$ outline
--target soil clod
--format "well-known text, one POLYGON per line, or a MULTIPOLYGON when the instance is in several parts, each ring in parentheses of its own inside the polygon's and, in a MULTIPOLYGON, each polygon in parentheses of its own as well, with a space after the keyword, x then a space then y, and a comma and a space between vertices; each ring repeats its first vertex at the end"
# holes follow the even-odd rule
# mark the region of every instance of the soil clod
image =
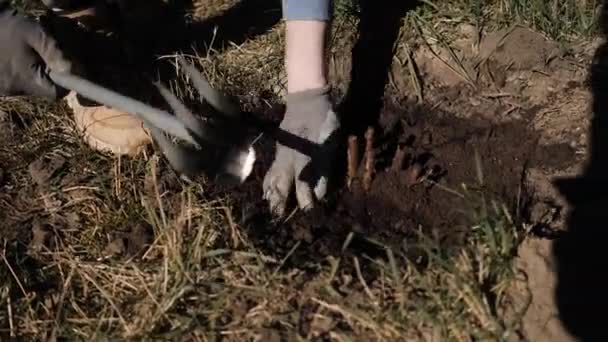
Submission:
POLYGON ((44 250, 44 249, 49 247, 50 238, 52 237, 52 231, 47 226, 42 224, 39 222, 35 222, 32 228, 32 238, 29 245, 29 250, 33 252, 39 252, 44 250))
POLYGON ((43 156, 30 164, 29 167, 29 172, 31 177, 38 186, 42 188, 46 188, 54 175, 60 169, 65 165, 66 161, 63 157, 57 156, 51 156, 47 157, 43 156))
POLYGON ((106 258, 114 257, 123 255, 129 257, 140 255, 153 241, 153 233, 151 227, 143 224, 138 224, 128 231, 129 232, 119 234, 119 236, 110 242, 103 251, 103 257, 106 258))

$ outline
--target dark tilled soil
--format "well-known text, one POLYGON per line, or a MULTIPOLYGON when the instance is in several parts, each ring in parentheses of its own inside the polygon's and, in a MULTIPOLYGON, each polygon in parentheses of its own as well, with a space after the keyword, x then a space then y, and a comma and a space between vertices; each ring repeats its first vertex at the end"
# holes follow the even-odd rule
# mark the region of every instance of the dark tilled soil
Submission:
MULTIPOLYGON (((409 236, 413 238, 418 230, 429 233, 444 242, 446 246, 457 247, 467 227, 470 206, 475 195, 483 193, 486 199, 504 203, 511 212, 526 220, 528 206, 534 199, 531 191, 525 187, 526 170, 530 168, 553 169, 565 168, 573 164, 576 158, 571 147, 566 144, 539 146, 539 134, 531 129, 525 119, 497 124, 481 118, 458 119, 451 113, 432 111, 423 107, 403 105, 388 105, 383 109, 381 132, 376 131, 375 147, 376 167, 371 189, 366 193, 359 187, 348 189, 344 186, 331 196, 325 205, 307 215, 299 213, 284 223, 271 225, 264 203, 255 198, 248 202, 257 204, 244 212, 243 225, 269 253, 287 252, 296 241, 300 241, 299 253, 308 260, 338 254, 349 233, 355 232, 354 244, 366 238, 394 247, 405 246, 409 236), (397 146, 402 146, 407 151, 403 167, 396 172, 390 168, 397 146)), ((250 195, 259 196, 259 189, 254 189, 250 195)), ((360 248, 369 249, 371 245, 364 243, 360 248)), ((346 155, 339 162, 346 163, 346 155)), ((364 155, 361 147, 359 155, 364 155)))

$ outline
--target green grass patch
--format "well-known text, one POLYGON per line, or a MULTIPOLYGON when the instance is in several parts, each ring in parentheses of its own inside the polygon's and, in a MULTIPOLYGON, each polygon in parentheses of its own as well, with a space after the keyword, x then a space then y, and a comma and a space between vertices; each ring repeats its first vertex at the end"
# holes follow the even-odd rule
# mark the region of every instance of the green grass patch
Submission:
POLYGON ((597 0, 467 0, 437 1, 423 0, 423 5, 418 10, 420 15, 424 15, 429 21, 445 23, 449 24, 466 22, 488 29, 504 28, 519 24, 528 26, 546 34, 551 38, 560 41, 571 41, 590 36, 598 32, 598 15, 601 2, 597 0))

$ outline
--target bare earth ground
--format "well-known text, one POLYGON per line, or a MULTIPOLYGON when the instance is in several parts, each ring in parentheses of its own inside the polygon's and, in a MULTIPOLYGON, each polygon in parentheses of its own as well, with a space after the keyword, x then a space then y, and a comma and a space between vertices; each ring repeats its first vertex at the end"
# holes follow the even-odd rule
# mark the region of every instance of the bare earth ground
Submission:
MULTIPOLYGON (((579 174, 587 152, 592 100, 588 85, 588 65, 599 43, 592 39, 562 45, 523 25, 484 32, 480 40, 473 24, 451 24, 439 33, 424 25, 401 28, 387 63, 381 52, 369 52, 369 62, 353 60, 351 53, 358 39, 354 19, 345 18, 334 25, 330 72, 336 100, 347 98, 340 107, 345 117, 372 115, 376 78, 382 63, 389 65, 375 132, 375 173, 369 192, 340 186, 324 206, 310 215, 297 213, 282 221, 271 220, 261 198, 261 180, 272 156, 272 141, 263 137, 257 147, 264 153, 250 180, 239 189, 220 189, 202 178, 192 185, 179 179, 152 148, 136 158, 118 158, 91 151, 78 138, 65 105, 6 97, 0 103, 0 235, 3 239, 0 326, 1 335, 40 339, 143 338, 202 340, 354 340, 445 340, 574 341, 561 322, 554 294, 557 282, 551 240, 564 230, 569 206, 552 184, 553 177, 579 174), (391 168, 396 149, 405 151, 403 165, 391 168), (371 81, 348 89, 352 77, 371 81), (350 74, 354 63, 364 63, 362 74, 350 74), (364 105, 355 105, 358 96, 364 105)), ((282 23, 262 34, 197 58, 215 85, 238 96, 246 108, 278 122, 283 108, 282 23)), ((231 7, 223 1, 211 12, 201 5, 193 7, 193 21, 203 20, 231 7)), ((111 53, 93 46, 80 52, 103 60, 111 53)), ((349 126, 363 142, 363 127, 349 126)), ((101 71, 95 77, 107 76, 128 79, 101 71)))

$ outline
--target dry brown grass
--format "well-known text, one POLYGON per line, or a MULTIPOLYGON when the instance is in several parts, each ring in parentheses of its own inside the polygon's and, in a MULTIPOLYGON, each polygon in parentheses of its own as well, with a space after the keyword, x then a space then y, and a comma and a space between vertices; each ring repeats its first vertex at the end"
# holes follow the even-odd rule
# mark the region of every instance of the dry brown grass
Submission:
POLYGON ((473 230, 467 248, 459 252, 456 264, 438 242, 427 236, 411 242, 412 256, 407 257, 385 247, 385 255, 372 258, 364 252, 349 248, 350 239, 345 240, 343 252, 307 267, 305 261, 290 262, 291 254, 301 246, 295 240, 290 251, 273 253, 261 249, 239 223, 238 202, 204 182, 189 184, 181 182, 152 152, 133 159, 115 158, 93 153, 80 143, 65 107, 14 100, 3 101, 3 111, 20 114, 26 124, 0 152, 10 178, 2 196, 2 212, 7 213, 4 228, 16 234, 6 237, 2 252, 2 303, 0 311, 2 335, 41 339, 174 339, 211 340, 219 337, 229 340, 266 340, 283 336, 289 340, 328 337, 335 340, 373 340, 428 339, 432 337, 501 336, 515 329, 493 313, 492 309, 504 301, 504 289, 510 281, 509 261, 517 242, 516 227, 498 207, 476 218, 481 225, 473 230), (51 160, 59 155, 67 161, 48 184, 32 185, 27 166, 41 155, 51 160), (148 246, 137 241, 147 234, 138 225, 152 229, 148 246), (108 249, 119 237, 127 246, 117 250, 108 249), (43 230, 43 239, 27 237, 33 230, 43 230), (129 245, 144 249, 128 249, 129 245))
MULTIPOLYGON (((26 255, 16 246, 5 245, 5 277, 2 315, 6 334, 44 339, 53 337, 97 339, 136 338, 210 340, 221 336, 229 340, 263 340, 280 335, 292 340, 325 336, 337 340, 399 340, 403 338, 425 339, 431 334, 452 338, 475 336, 492 338, 506 335, 514 329, 492 313, 492 308, 504 300, 504 289, 510 280, 508 263, 495 266, 496 260, 509 259, 516 243, 515 228, 502 213, 496 212, 484 218, 486 233, 503 234, 498 242, 506 245, 491 249, 486 236, 474 234, 454 264, 436 241, 421 239, 410 248, 420 250, 419 260, 409 260, 387 249, 386 256, 370 260, 366 255, 349 250, 346 240, 342 256, 319 263, 314 271, 286 265, 290 255, 266 255, 256 248, 230 215, 229 201, 203 199, 197 186, 186 186, 166 198, 158 192, 142 197, 139 203, 121 201, 122 210, 132 217, 141 215, 137 222, 151 225, 154 232, 154 241, 136 257, 118 256, 106 258, 100 247, 108 244, 114 228, 129 228, 130 223, 110 224, 82 214, 85 224, 71 229, 57 227, 51 234, 56 246, 26 255), (494 287, 486 294, 488 283, 494 287), (379 275, 370 278, 370 271, 379 275), (38 287, 51 286, 44 291, 38 287)), ((107 219, 111 210, 100 207, 101 215, 107 219)), ((83 214, 85 203, 71 209, 83 214)), ((109 206, 119 204, 109 196, 105 198, 109 206)))
POLYGON ((153 155, 121 160, 92 153, 79 144, 64 108, 9 101, 11 105, 21 104, 19 111, 29 123, 9 150, 2 149, 2 161, 15 160, 9 184, 28 184, 27 165, 39 155, 53 156, 61 150, 68 163, 46 187, 35 186, 15 187, 15 192, 3 194, 2 211, 10 213, 13 230, 24 239, 5 239, 2 251, 2 273, 0 317, 2 335, 43 340, 60 338, 85 339, 239 340, 306 340, 323 337, 338 341, 424 339, 447 337, 466 340, 470 336, 489 337, 504 336, 515 329, 493 313, 492 308, 501 305, 505 297, 504 289, 510 281, 509 259, 517 242, 516 227, 498 207, 478 218, 484 225, 474 229, 469 241, 454 263, 438 242, 423 236, 411 244, 413 259, 387 249, 384 256, 372 258, 363 252, 349 249, 350 238, 345 241, 342 253, 311 265, 301 260, 294 264, 289 260, 301 244, 295 242, 287 253, 272 253, 259 248, 234 214, 239 205, 229 196, 216 192, 206 183, 187 184, 180 181, 153 155), (32 220, 45 227, 46 238, 26 244, 32 220), (152 231, 150 244, 139 250, 129 250, 128 245, 138 246, 137 238, 147 235, 136 226, 149 227, 152 231), (112 251, 106 247, 115 243, 117 236, 126 239, 127 248, 112 251), (46 112, 63 113, 44 116, 29 107, 46 112))

